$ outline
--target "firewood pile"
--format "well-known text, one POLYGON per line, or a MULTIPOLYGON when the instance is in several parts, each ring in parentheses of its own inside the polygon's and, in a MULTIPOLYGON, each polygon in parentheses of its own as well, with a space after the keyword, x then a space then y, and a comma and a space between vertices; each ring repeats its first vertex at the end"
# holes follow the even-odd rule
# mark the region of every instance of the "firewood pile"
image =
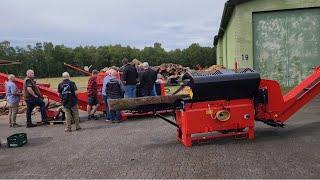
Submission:
MULTIPOLYGON (((171 85, 177 84, 181 79, 181 78, 186 72, 192 70, 188 67, 185 67, 179 64, 169 63, 164 63, 160 65, 152 67, 155 71, 157 71, 159 75, 158 77, 160 77, 164 79, 167 83, 168 84, 173 84, 171 85)), ((201 68, 197 70, 204 71, 214 71, 222 69, 224 69, 226 68, 222 65, 213 65, 208 68, 205 69, 201 68)), ((131 65, 137 67, 135 68, 140 69, 143 62, 142 62, 137 59, 135 59, 130 62, 131 65)), ((111 69, 114 69, 118 70, 122 68, 119 68, 114 66, 112 67, 107 67, 101 70, 102 71, 107 71, 111 69)))
POLYGON ((204 70, 206 71, 216 71, 222 69, 227 69, 222 65, 213 65, 208 68, 204 70))
POLYGON ((179 64, 168 63, 166 64, 162 64, 159 66, 154 67, 157 72, 158 70, 158 72, 161 76, 166 82, 167 85, 177 85, 183 75, 183 74, 189 70, 189 68, 183 67, 183 66, 179 64))
MULTIPOLYGON (((59 102, 52 102, 52 100, 49 104, 46 99, 45 101, 44 99, 47 109, 50 109, 62 107, 62 104, 59 102)), ((2 102, 4 103, 1 103, 0 112, 0 116, 3 115, 8 115, 9 111, 9 109, 6 102, 2 102)), ((18 114, 24 114, 26 112, 27 108, 25 104, 21 104, 23 105, 19 105, 18 110, 18 114)), ((39 111, 39 107, 38 107, 32 112, 34 113, 38 111, 39 111)))
MULTIPOLYGON (((159 66, 157 66, 151 67, 160 74, 163 79, 167 80, 172 78, 177 79, 178 77, 178 79, 186 72, 190 70, 190 68, 186 67, 181 66, 183 65, 171 63, 166 63, 168 64, 162 64, 159 66)), ((133 67, 134 66, 138 69, 140 69, 143 62, 142 62, 137 59, 135 59, 130 62, 130 63, 133 67)), ((113 66, 111 67, 107 67, 101 70, 105 72, 111 69, 120 70, 121 68, 113 66)))
MULTIPOLYGON (((7 105, 3 105, 5 106, 0 107, 0 116, 4 115, 8 115, 9 111, 9 107, 8 109, 7 105)), ((22 114, 25 113, 27 108, 25 107, 27 106, 22 105, 24 106, 19 106, 18 109, 18 114, 22 114)))
POLYGON ((161 65, 157 67, 155 67, 159 69, 159 73, 166 76, 177 75, 182 75, 187 71, 190 69, 186 67, 183 67, 183 66, 179 64, 168 63, 166 64, 161 64, 161 65))

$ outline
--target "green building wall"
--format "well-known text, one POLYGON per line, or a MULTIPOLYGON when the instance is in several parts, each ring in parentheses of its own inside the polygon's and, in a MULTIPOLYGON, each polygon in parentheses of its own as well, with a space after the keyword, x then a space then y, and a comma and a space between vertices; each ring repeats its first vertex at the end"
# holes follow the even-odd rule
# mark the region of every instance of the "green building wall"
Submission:
POLYGON ((248 2, 237 5, 234 10, 232 16, 224 33, 223 37, 218 40, 217 49, 217 56, 218 64, 221 59, 222 60, 222 64, 228 68, 234 68, 235 61, 239 61, 238 62, 239 67, 253 67, 253 40, 252 13, 255 12, 282 10, 294 9, 314 7, 320 7, 320 0, 259 0, 253 0, 248 2))
POLYGON ((217 60, 217 64, 223 64, 223 40, 219 40, 219 42, 216 47, 216 54, 217 60))
POLYGON ((225 66, 226 67, 233 68, 235 60, 237 60, 237 47, 239 47, 239 42, 237 36, 238 31, 239 33, 239 29, 237 29, 239 24, 238 18, 234 13, 231 18, 228 26, 225 30, 225 32, 223 38, 219 39, 217 47, 217 62, 225 66))

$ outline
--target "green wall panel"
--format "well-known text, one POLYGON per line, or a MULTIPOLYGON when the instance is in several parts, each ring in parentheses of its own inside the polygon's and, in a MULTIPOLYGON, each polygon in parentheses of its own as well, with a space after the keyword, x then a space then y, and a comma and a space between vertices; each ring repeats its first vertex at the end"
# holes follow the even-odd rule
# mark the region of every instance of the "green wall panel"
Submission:
POLYGON ((270 79, 274 79, 279 81, 281 85, 291 87, 297 84, 310 74, 313 66, 320 65, 320 8, 314 8, 310 9, 289 10, 281 11, 265 12, 253 13, 253 62, 254 68, 260 72, 263 77, 270 79))
MULTIPOLYGON (((254 55, 253 48, 254 50, 253 33, 253 14, 263 12, 273 11, 278 10, 282 12, 288 10, 292 10, 306 8, 320 8, 320 0, 255 0, 251 0, 251 1, 237 5, 234 10, 232 19, 230 20, 223 37, 219 37, 218 46, 221 45, 223 52, 218 55, 218 52, 216 57, 223 61, 222 64, 229 67, 229 68, 233 68, 234 64, 234 60, 238 60, 240 67, 253 67, 254 59, 254 55), (229 40, 226 44, 226 35, 229 40), (228 38, 233 38, 233 41, 228 38), (233 26, 231 28, 228 26, 233 26)), ((319 61, 319 51, 315 50, 319 46, 319 42, 313 41, 308 46, 308 42, 304 42, 304 47, 310 46, 310 48, 304 48, 304 50, 313 51, 312 53, 319 61)), ((298 76, 295 72, 297 78, 293 78, 290 80, 297 79, 297 82, 307 74, 305 72, 298 76)), ((279 69, 288 69, 283 62, 278 62, 283 64, 277 67, 279 69)), ((276 74, 272 74, 273 77, 279 78, 283 79, 282 75, 276 74)), ((295 26, 299 29, 305 28, 309 26, 304 24, 303 27, 299 26, 295 26)), ((296 56, 294 52, 293 53, 287 52, 287 54, 291 54, 296 56)), ((297 67, 303 68, 304 64, 303 62, 302 65, 297 67)), ((288 81, 287 84, 291 84, 294 82, 288 81)), ((293 67, 287 71, 293 70, 293 67)), ((310 55, 308 60, 311 61, 310 55)), ((273 66, 268 64, 264 65, 273 66)), ((319 28, 315 26, 313 28, 319 28)), ((270 66, 269 69, 273 69, 270 66)), ((311 52, 307 52, 307 54, 311 52)))

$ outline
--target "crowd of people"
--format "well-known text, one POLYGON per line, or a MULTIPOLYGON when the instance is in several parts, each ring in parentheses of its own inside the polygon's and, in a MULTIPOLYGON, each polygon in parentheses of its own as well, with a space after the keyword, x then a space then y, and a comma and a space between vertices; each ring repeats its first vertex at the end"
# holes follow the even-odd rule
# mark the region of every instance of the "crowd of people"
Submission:
MULTIPOLYGON (((139 94, 139 96, 157 96, 155 85, 157 78, 157 72, 151 68, 147 62, 142 63, 138 68, 130 64, 128 59, 124 58, 122 62, 123 66, 119 69, 122 73, 121 78, 118 78, 118 71, 114 69, 109 70, 103 80, 103 84, 101 92, 98 92, 98 85, 97 78, 100 71, 93 70, 87 86, 87 93, 88 99, 87 106, 88 120, 94 119, 96 120, 99 118, 95 115, 100 103, 97 96, 102 95, 104 103, 106 107, 106 121, 110 121, 113 123, 117 123, 121 122, 121 115, 120 111, 109 111, 109 99, 134 98, 139 94)), ((15 77, 12 73, 8 76, 8 80, 5 85, 7 102, 9 110, 9 127, 18 127, 22 126, 16 123, 16 117, 18 112, 18 108, 21 96, 23 97, 27 107, 26 114, 26 127, 30 128, 38 125, 33 124, 31 118, 32 112, 37 105, 40 109, 41 117, 41 124, 47 124, 49 120, 47 117, 44 99, 35 81, 34 70, 28 70, 24 81, 22 93, 18 88, 15 82, 15 77)), ((71 80, 68 72, 64 72, 62 75, 62 80, 58 87, 58 91, 65 116, 66 122, 65 132, 72 132, 71 124, 74 122, 76 127, 75 130, 80 130, 81 128, 79 124, 80 120, 78 107, 77 88, 76 83, 71 80)))

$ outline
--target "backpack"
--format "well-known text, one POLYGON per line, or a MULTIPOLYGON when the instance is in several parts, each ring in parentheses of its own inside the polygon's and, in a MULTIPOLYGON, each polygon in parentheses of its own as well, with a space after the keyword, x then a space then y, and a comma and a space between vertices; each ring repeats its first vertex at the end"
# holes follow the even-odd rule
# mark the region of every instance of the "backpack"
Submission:
POLYGON ((117 98, 122 96, 122 91, 120 83, 115 79, 112 79, 107 83, 106 88, 106 93, 108 97, 113 98, 117 98))
POLYGON ((62 104, 64 107, 68 107, 70 106, 71 108, 72 92, 74 92, 70 81, 66 82, 64 82, 61 86, 61 91, 60 96, 62 104))

